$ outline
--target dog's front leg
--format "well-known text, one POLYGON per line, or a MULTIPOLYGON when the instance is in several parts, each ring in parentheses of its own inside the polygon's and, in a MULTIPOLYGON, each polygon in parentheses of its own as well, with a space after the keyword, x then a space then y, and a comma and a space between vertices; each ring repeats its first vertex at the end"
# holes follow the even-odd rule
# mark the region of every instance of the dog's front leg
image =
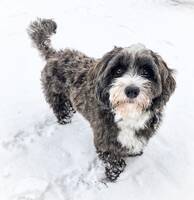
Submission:
POLYGON ((98 154, 100 159, 104 162, 105 166, 105 172, 107 180, 112 181, 112 182, 116 180, 123 171, 124 171, 126 164, 123 158, 117 156, 108 152, 99 152, 98 154))

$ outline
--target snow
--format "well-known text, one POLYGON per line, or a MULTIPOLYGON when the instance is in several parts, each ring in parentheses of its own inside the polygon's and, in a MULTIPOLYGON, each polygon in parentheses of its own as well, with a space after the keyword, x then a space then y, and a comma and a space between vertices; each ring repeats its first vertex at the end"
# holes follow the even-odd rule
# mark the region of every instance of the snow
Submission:
POLYGON ((185 199, 190 200, 194 199, 194 158, 193 154, 194 140, 193 126, 194 114, 193 104, 194 100, 194 78, 193 56, 194 48, 194 0, 144 0, 134 1, 122 0, 118 1, 104 0, 74 0, 70 1, 50 0, 16 1, 0 0, 0 22, 1 26, 0 49, 1 54, 0 77, 0 200, 102 200, 109 199, 114 200, 119 199, 152 200, 185 199), (41 90, 40 80, 40 72, 45 62, 39 57, 37 51, 31 47, 31 43, 26 33, 26 29, 30 21, 37 17, 54 18, 58 25, 57 34, 52 38, 53 44, 56 48, 71 47, 82 51, 91 56, 100 57, 115 45, 125 47, 135 43, 142 43, 160 54, 167 62, 169 66, 176 69, 177 89, 167 106, 163 123, 156 136, 152 138, 143 155, 137 158, 128 158, 127 167, 116 183, 103 183, 104 173, 102 164, 97 158, 93 144, 93 136, 88 123, 77 113, 71 124, 64 126, 58 125, 52 112, 46 103, 41 90))

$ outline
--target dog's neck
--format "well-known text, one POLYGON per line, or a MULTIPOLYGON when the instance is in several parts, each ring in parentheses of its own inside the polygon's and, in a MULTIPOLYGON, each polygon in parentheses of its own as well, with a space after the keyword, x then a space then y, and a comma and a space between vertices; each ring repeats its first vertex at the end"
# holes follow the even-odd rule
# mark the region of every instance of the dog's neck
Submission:
POLYGON ((129 128, 136 130, 143 129, 145 127, 146 123, 151 117, 150 111, 146 111, 144 112, 132 112, 127 115, 128 116, 122 117, 119 113, 115 113, 115 118, 114 116, 115 122, 115 123, 124 125, 129 128))
POLYGON ((138 137, 136 134, 136 132, 140 130, 145 128, 147 123, 150 119, 152 115, 151 115, 150 111, 146 111, 148 112, 134 113, 129 114, 126 118, 123 118, 115 113, 115 124, 116 122, 119 129, 118 137, 117 138, 118 142, 120 142, 122 146, 127 148, 128 150, 129 155, 132 155, 141 154, 145 145, 147 144, 147 140, 143 137, 138 137))

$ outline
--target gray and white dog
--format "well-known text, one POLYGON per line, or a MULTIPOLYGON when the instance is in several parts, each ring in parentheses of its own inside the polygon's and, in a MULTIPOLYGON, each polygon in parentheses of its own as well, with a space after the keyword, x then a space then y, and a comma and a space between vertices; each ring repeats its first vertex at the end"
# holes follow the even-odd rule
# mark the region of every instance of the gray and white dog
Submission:
POLYGON ((146 48, 144 45, 136 44, 126 48, 116 47, 99 59, 91 58, 80 52, 75 50, 67 49, 56 51, 51 45, 50 40, 50 36, 56 32, 57 25, 52 19, 39 19, 30 25, 28 32, 35 46, 36 46, 47 63, 42 72, 42 78, 43 90, 47 100, 54 112, 57 118, 59 123, 64 124, 71 122, 72 115, 77 111, 83 115, 89 122, 93 130, 95 147, 100 159, 104 160, 106 177, 109 181, 114 181, 124 169, 126 165, 125 162, 126 157, 141 155, 145 146, 150 138, 156 131, 160 124, 164 107, 175 89, 176 83, 172 75, 173 70, 169 68, 161 57, 156 53, 146 48))

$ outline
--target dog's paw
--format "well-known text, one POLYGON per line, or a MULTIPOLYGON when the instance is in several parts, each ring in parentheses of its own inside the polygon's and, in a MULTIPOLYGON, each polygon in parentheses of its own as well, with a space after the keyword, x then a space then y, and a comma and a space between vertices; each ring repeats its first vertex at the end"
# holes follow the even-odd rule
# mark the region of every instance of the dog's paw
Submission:
POLYGON ((62 118, 64 119, 58 119, 58 121, 57 122, 61 125, 63 125, 71 123, 71 119, 66 119, 62 118))
POLYGON ((111 164, 109 163, 105 168, 105 172, 107 179, 108 180, 112 182, 116 181, 116 180, 119 176, 124 170, 126 166, 126 164, 124 160, 122 159, 118 161, 115 161, 115 162, 111 164))

